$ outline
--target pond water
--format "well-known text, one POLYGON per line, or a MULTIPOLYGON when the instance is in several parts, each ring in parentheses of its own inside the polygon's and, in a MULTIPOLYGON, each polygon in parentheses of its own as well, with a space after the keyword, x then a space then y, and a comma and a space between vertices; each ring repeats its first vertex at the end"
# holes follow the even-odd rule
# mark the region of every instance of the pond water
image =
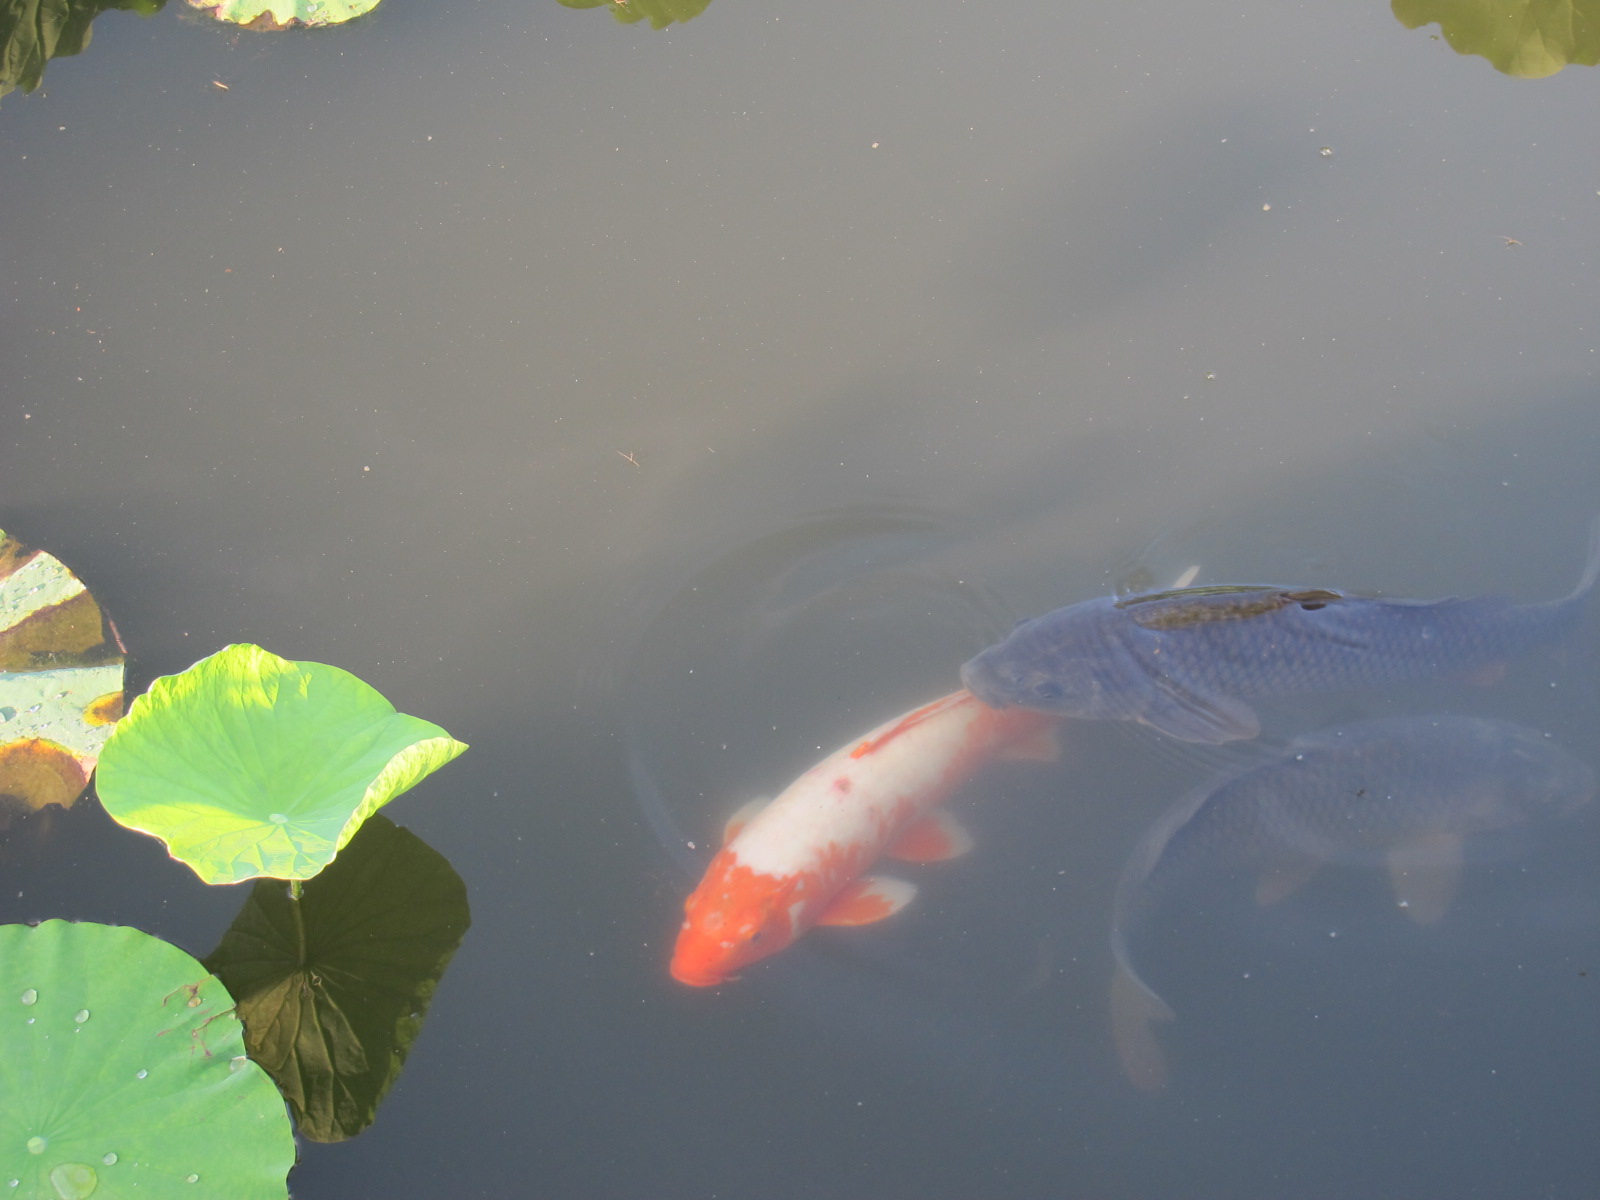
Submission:
MULTIPOLYGON (((987 767, 955 801, 978 844, 960 861, 906 869, 922 891, 903 915, 865 929, 824 929, 720 989, 683 988, 665 969, 684 901, 726 816, 879 722, 958 686, 960 664, 1024 617, 1199 566, 1201 583, 1273 582, 1402 596, 1561 597, 1576 581, 1600 495, 1600 192, 1591 68, 1514 79, 1374 4, 1084 6, 715 4, 663 32, 543 0, 387 1, 368 19, 312 34, 234 34, 175 14, 102 16, 90 47, 0 106, 0 525, 67 561, 107 605, 130 649, 134 691, 233 641, 346 668, 473 748, 384 811, 446 856, 467 883, 474 920, 375 1126, 346 1145, 304 1145, 294 1196, 873 1197, 1592 1196, 1600 826, 1589 812, 1472 854, 1452 908, 1426 927, 1398 915, 1382 869, 1345 863, 1272 907, 1208 886, 1170 914, 1143 961, 1178 1017, 1159 1029, 1171 1081, 1151 1095, 1124 1079, 1107 1025, 1108 929, 1119 874, 1142 829, 1233 755, 1102 722, 1069 726, 1061 762, 987 767)), ((151 841, 113 826, 89 798, 36 843, 7 845, 0 920, 64 917, 135 925, 205 955, 238 911, 244 888, 206 888, 151 841)), ((1514 720, 1600 765, 1595 622, 1559 647, 1515 660, 1501 682, 1451 680, 1261 702, 1266 744, 1362 717, 1445 712, 1514 720)))

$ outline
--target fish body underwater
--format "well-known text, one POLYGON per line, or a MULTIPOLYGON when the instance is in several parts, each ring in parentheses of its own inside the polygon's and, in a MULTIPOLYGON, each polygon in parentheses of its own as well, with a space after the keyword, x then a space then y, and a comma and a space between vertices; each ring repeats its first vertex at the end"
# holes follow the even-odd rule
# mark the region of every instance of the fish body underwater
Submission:
POLYGON ((1132 948, 1168 905, 1199 881, 1237 871, 1257 877, 1256 902, 1273 903, 1294 891, 1324 863, 1385 864, 1401 911, 1421 925, 1443 917, 1455 893, 1465 839, 1569 812, 1593 798, 1596 778, 1590 768, 1530 728, 1484 717, 1430 716, 1367 721, 1297 737, 1280 755, 1185 797, 1147 831, 1127 862, 1116 893, 1110 937, 1115 965, 1111 988, 1112 1031, 1125 1074, 1137 1085, 1152 1090, 1164 1085, 1167 1067, 1150 1023, 1172 1019, 1172 1009, 1146 984, 1134 965, 1132 948))
POLYGON ((1492 669, 1530 650, 1555 643, 1575 629, 1600 570, 1600 518, 1595 518, 1585 571, 1573 593, 1559 600, 1521 605, 1495 596, 1427 601, 1355 597, 1328 590, 1249 586, 1202 587, 1082 602, 1021 623, 1006 638, 963 665, 962 682, 990 705, 1030 707, 1074 718, 1137 720, 1185 742, 1217 743, 1255 737, 1261 726, 1247 699, 1379 685, 1492 669))
POLYGON ((927 862, 954 858, 971 847, 970 837, 939 806, 986 762, 998 758, 1055 758, 1054 716, 1026 709, 993 710, 962 689, 894 719, 828 756, 758 811, 741 810, 728 822, 724 843, 688 900, 670 966, 673 978, 693 986, 713 986, 735 977, 744 966, 781 951, 815 924, 854 925, 871 923, 902 909, 916 891, 913 884, 863 873, 882 856, 927 862))

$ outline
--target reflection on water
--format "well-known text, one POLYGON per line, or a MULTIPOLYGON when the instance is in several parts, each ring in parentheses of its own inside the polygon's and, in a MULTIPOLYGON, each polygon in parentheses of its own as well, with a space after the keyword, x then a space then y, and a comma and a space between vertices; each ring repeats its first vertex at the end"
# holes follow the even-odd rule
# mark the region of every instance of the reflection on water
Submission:
MULTIPOLYGON (((776 9, 717 3, 659 33, 546 0, 385 4, 343 31, 271 37, 113 14, 96 20, 94 46, 0 109, 0 353, 0 518, 80 571, 136 650, 132 688, 234 640, 346 666, 476 747, 395 815, 448 858, 472 891, 474 923, 377 1122, 342 1147, 307 1145, 295 1196, 454 1195, 1131 1198, 1548 1195, 1584 1200, 1592 1190, 1597 816, 1580 811, 1547 842, 1513 827, 1431 927, 1400 919, 1368 873, 1326 870, 1269 910, 1201 882, 1155 921, 1135 960, 1180 1020, 1158 1029, 1171 1083, 1155 1097, 1128 1086, 1106 1028, 1107 932, 1121 864, 1160 811, 1236 759, 1122 723, 1069 722, 1060 764, 994 764, 950 800, 976 845, 958 861, 905 868, 919 896, 891 921, 811 932, 728 987, 689 990, 667 975, 673 935, 728 815, 877 724, 958 686, 957 667, 1024 617, 1103 595, 1141 566, 1163 587, 1198 562, 1207 581, 1287 580, 1388 596, 1554 598, 1571 587, 1583 526, 1599 507, 1594 172, 1582 68, 1524 87, 1371 6, 1006 7, 934 0, 914 11, 835 0, 776 9)), ((6 919, 71 916, 136 924, 204 953, 241 906, 79 803, 46 841, 6 847, 6 919)), ((1599 762, 1594 621, 1558 646, 1519 657, 1499 684, 1442 679, 1254 704, 1272 748, 1306 731, 1422 712, 1513 721, 1599 762)))

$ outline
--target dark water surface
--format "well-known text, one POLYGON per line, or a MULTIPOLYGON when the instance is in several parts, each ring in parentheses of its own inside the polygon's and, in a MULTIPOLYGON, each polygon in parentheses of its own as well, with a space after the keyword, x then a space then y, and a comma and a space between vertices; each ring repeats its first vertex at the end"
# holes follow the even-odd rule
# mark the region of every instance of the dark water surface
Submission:
MULTIPOLYGON (((1138 1093, 1120 1075, 1106 1020, 1109 909, 1123 860, 1148 822, 1219 763, 1107 724, 1071 728, 1060 765, 996 765, 961 797, 975 852, 912 872, 923 890, 904 915, 866 930, 824 930, 722 990, 688 990, 665 973, 680 905, 725 815, 876 723, 956 686, 959 663, 1024 617, 1200 563, 1203 582, 1277 582, 1414 596, 1566 593, 1600 502, 1600 196, 1593 69, 1516 80, 1398 23, 1385 5, 713 5, 664 33, 542 0, 386 1, 369 20, 312 35, 231 35, 168 13, 102 16, 86 53, 50 64, 44 91, 0 105, 0 526, 65 559, 110 608, 131 650, 137 688, 235 640, 350 669, 473 749, 385 811, 445 855, 468 883, 474 923, 377 1124, 348 1145, 304 1147, 295 1197, 1587 1197, 1595 1194, 1600 910, 1593 812, 1473 862, 1444 921, 1422 928, 1399 916, 1381 871, 1345 866, 1268 909, 1222 885, 1174 913, 1147 964, 1179 1018, 1159 1031, 1173 1072, 1165 1093, 1138 1093)), ((42 845, 7 848, 0 919, 80 918, 134 924, 204 955, 239 909, 244 889, 208 888, 86 801, 42 845)), ((1267 740, 1362 717, 1445 711, 1520 721, 1600 765, 1594 619, 1560 652, 1519 660, 1497 686, 1443 682, 1262 704, 1267 740)))

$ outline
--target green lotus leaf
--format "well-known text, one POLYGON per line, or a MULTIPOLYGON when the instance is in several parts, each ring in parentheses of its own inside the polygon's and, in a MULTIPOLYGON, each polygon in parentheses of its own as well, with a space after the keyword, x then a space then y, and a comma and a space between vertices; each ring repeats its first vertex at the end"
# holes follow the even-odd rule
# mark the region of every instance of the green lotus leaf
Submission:
POLYGON ((52 803, 67 808, 81 795, 122 708, 124 652, 114 627, 84 585, 58 560, 0 531, 0 829, 16 811, 36 811, 52 803))
POLYGON ((604 7, 610 10, 614 18, 620 22, 631 24, 643 19, 648 19, 652 27, 658 30, 665 28, 674 22, 684 22, 700 14, 709 6, 710 0, 558 0, 563 6, 576 9, 604 7))
POLYGON ((297 901, 280 882, 258 881, 244 907, 206 963, 237 1000, 250 1057, 266 1069, 290 1104, 300 1135, 327 1143, 352 1137, 372 1123, 379 1104, 400 1073, 437 984, 470 924, 465 885, 441 854, 379 814, 370 820, 326 871, 306 884, 297 901))
POLYGON ((376 6, 379 0, 219 0, 187 0, 192 6, 219 20, 240 25, 257 31, 276 31, 298 26, 313 27, 340 24, 365 14, 376 6))
POLYGON ((1437 21, 1447 42, 1457 53, 1483 56, 1501 73, 1528 78, 1547 77, 1570 65, 1595 65, 1600 62, 1600 0, 1392 0, 1392 12, 1401 23, 1412 29, 1437 21))
POLYGON ((19 87, 31 92, 41 83, 46 63, 51 59, 78 54, 89 45, 92 21, 107 9, 131 10, 147 16, 159 10, 166 0, 0 0, 0 97, 19 87))
POLYGON ((102 751, 96 783, 101 802, 115 821, 164 840, 171 854, 209 883, 233 883, 259 876, 307 880, 325 867, 373 812, 467 749, 436 725, 398 712, 378 691, 346 671, 325 664, 288 661, 251 644, 231 645, 179 674, 158 679, 131 706, 102 751))
POLYGON ((232 1200, 283 1198, 296 1151, 284 1102, 266 1074, 247 1058, 231 999, 220 982, 186 952, 132 928, 51 920, 38 926, 0 925, 0 1195, 26 1200, 100 1200, 226 1197, 232 1200))

